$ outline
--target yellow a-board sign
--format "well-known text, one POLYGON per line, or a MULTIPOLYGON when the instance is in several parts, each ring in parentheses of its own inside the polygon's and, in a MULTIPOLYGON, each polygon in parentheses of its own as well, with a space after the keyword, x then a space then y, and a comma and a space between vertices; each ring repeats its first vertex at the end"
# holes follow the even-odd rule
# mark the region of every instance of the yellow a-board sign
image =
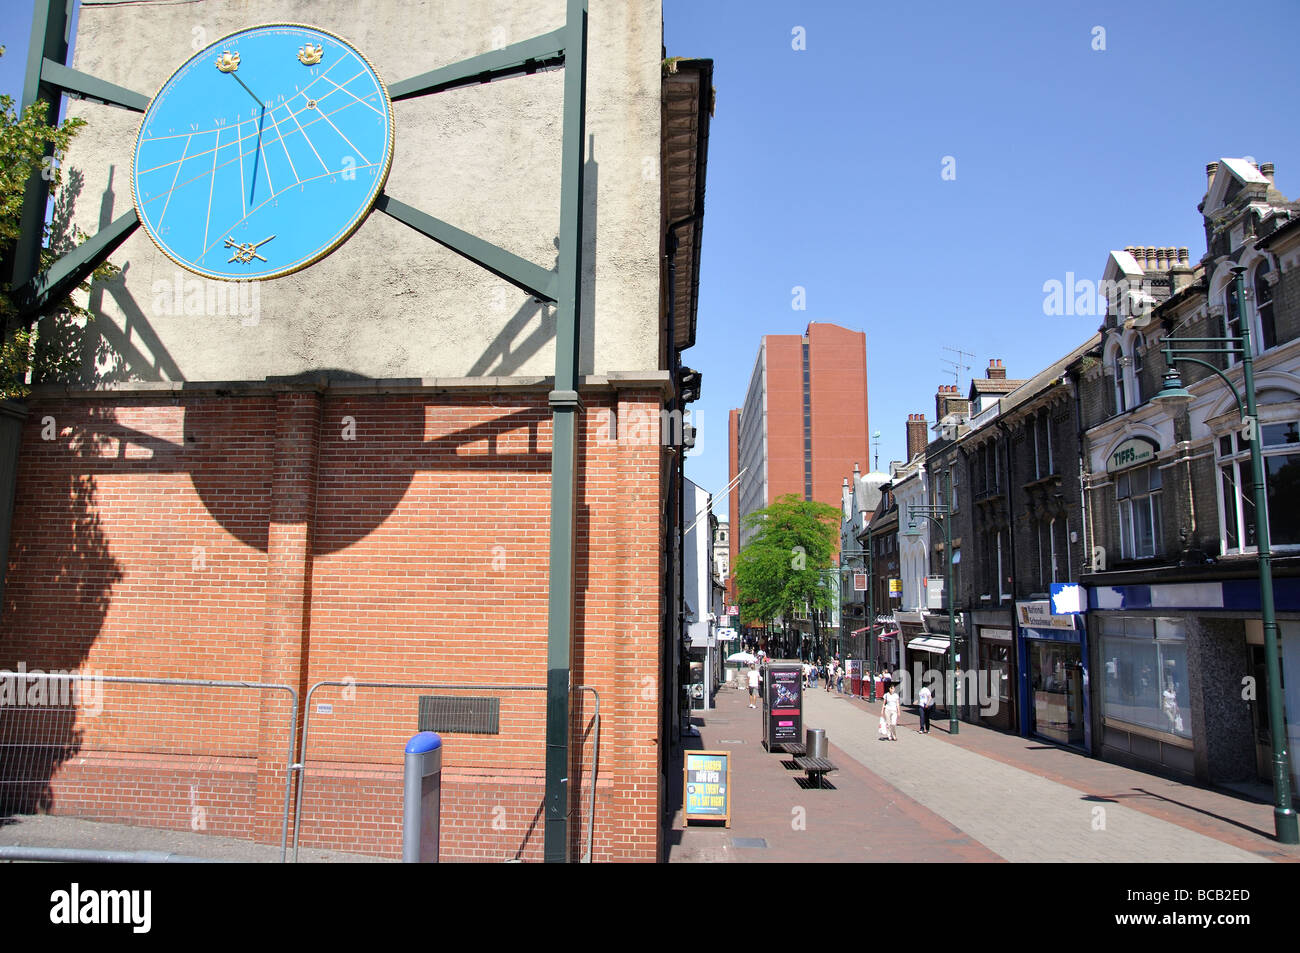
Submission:
POLYGON ((724 820, 725 826, 730 827, 730 802, 729 751, 689 751, 685 753, 684 772, 684 819, 688 823, 692 820, 724 820))

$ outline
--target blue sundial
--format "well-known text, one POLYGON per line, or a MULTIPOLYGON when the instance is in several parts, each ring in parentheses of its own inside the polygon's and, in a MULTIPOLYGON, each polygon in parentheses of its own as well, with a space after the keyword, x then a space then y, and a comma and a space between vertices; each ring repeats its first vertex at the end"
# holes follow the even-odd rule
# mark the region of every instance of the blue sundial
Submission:
POLYGON ((136 209, 146 233, 171 260, 198 274, 224 280, 265 279, 285 275, 313 264, 341 244, 367 216, 387 177, 393 153, 394 126, 391 102, 383 82, 364 56, 339 37, 309 26, 271 23, 237 32, 209 46, 179 68, 151 101, 141 124, 133 157, 132 184, 136 209))

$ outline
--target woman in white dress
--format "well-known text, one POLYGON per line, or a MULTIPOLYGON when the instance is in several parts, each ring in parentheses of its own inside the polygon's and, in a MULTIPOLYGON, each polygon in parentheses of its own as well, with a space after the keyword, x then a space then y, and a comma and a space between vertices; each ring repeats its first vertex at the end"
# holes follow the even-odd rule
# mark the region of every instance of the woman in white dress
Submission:
POLYGON ((900 703, 895 684, 890 682, 883 700, 882 715, 886 725, 888 734, 888 740, 897 741, 896 730, 900 708, 900 703))

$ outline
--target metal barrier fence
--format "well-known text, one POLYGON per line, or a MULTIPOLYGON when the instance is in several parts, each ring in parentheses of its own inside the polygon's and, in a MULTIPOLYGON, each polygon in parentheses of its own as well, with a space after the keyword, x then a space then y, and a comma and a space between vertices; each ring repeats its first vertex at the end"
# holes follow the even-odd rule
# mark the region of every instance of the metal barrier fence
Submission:
MULTIPOLYGON (((292 766, 298 775, 293 842, 296 862, 305 822, 309 839, 317 846, 399 855, 401 842, 401 781, 404 744, 416 730, 435 730, 444 736, 443 836, 463 834, 462 841, 476 845, 470 853, 482 859, 521 859, 526 852, 539 853, 543 829, 546 701, 546 686, 481 684, 474 685, 343 680, 319 681, 307 691, 299 760, 292 766)), ((571 835, 575 846, 586 841, 582 861, 591 861, 599 758, 600 709, 598 692, 582 685, 572 691, 570 743, 578 748, 579 777, 570 779, 571 790, 587 787, 585 811, 580 796, 571 835), (589 712, 583 693, 592 694, 589 712)))
POLYGON ((257 823, 259 786, 265 787, 266 749, 286 752, 282 767, 277 756, 271 774, 283 774, 283 804, 281 812, 281 861, 286 860, 294 746, 298 716, 297 691, 291 686, 257 682, 25 672, 0 671, 0 816, 40 813, 250 838, 257 823), (262 693, 284 693, 284 704, 273 704, 262 693), (284 724, 284 736, 276 742, 276 723, 284 724))

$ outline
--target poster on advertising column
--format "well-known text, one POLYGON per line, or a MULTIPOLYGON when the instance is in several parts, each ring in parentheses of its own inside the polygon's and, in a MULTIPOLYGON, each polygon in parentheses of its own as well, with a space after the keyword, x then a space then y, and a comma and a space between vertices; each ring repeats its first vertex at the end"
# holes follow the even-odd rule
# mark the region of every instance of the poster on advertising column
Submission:
POLYGON ((769 751, 781 750, 781 744, 802 741, 802 664, 796 661, 768 662, 764 670, 763 726, 764 730, 764 743, 769 751))
POLYGON ((685 755, 684 776, 684 818, 688 823, 692 820, 723 820, 726 827, 730 827, 729 790, 729 751, 687 751, 685 755))

